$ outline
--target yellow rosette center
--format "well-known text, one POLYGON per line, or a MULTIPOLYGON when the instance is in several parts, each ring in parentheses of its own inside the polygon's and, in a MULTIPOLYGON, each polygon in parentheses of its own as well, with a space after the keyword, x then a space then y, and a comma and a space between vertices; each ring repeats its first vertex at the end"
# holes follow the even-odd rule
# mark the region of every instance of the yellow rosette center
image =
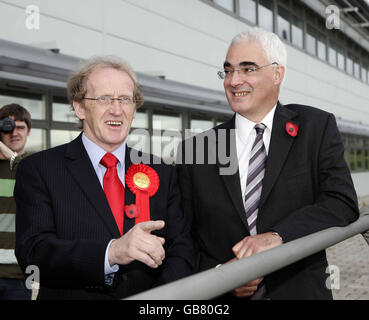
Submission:
POLYGON ((133 180, 134 184, 139 188, 142 189, 147 189, 150 185, 150 180, 148 176, 145 173, 139 172, 135 174, 134 173, 133 180))

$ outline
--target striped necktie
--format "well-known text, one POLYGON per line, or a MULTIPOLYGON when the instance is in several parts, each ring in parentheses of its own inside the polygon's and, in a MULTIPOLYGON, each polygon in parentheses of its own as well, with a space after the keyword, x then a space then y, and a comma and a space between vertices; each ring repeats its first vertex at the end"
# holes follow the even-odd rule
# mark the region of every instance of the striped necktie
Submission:
POLYGON ((263 123, 255 124, 256 136, 254 143, 252 147, 250 156, 247 180, 246 186, 245 201, 246 214, 247 220, 249 227, 250 235, 257 235, 256 225, 257 217, 259 208, 258 208, 260 200, 262 189, 262 184, 264 176, 265 171, 265 167, 267 156, 266 151, 263 140, 263 134, 266 127, 263 123))

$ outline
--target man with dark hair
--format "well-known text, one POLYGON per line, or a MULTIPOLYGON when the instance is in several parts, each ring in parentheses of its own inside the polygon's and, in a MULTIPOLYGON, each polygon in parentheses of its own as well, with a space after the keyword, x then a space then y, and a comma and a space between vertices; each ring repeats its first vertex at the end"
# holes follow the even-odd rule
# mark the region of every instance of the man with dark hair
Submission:
POLYGON ((26 155, 25 151, 25 147, 31 128, 31 115, 26 109, 17 104, 10 104, 3 106, 0 110, 0 120, 7 118, 12 119, 15 123, 15 127, 13 131, 8 133, 0 131, 0 230, 0 300, 21 300, 30 299, 31 291, 25 288, 24 277, 14 254, 15 242, 15 216, 16 210, 13 192, 15 181, 15 175, 18 162, 26 155))

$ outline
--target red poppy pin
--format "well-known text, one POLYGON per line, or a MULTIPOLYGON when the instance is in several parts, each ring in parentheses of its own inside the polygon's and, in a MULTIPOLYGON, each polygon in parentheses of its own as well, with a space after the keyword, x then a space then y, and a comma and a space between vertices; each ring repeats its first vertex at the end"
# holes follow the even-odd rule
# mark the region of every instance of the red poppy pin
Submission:
POLYGON ((125 208, 125 212, 127 216, 128 217, 132 219, 132 218, 136 218, 138 215, 138 213, 137 208, 135 204, 130 204, 132 205, 126 205, 125 208))
POLYGON ((298 125, 294 124, 290 122, 287 122, 286 125, 286 131, 289 135, 293 137, 297 136, 298 130, 298 125))

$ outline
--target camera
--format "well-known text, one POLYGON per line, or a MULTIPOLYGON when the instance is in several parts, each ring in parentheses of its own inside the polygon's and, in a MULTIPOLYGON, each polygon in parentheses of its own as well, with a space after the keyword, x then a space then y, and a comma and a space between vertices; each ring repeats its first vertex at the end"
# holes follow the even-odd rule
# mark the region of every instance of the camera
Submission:
POLYGON ((11 119, 9 118, 5 118, 0 120, 0 131, 6 133, 10 133, 14 130, 15 126, 15 122, 11 119))

